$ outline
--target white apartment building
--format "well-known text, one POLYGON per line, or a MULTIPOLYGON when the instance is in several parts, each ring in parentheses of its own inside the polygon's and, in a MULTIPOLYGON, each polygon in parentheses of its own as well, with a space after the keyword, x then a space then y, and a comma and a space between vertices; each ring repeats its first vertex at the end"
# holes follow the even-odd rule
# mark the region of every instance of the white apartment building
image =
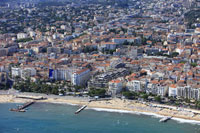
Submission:
POLYGON ((199 100, 199 88, 193 88, 189 86, 185 86, 183 87, 177 87, 177 96, 180 97, 191 99, 199 100))
POLYGON ((28 77, 35 76, 36 74, 36 69, 34 68, 18 68, 12 67, 11 70, 12 77, 17 77, 18 76, 25 79, 28 77))
POLYGON ((67 26, 66 25, 62 25, 59 27, 63 30, 66 30, 67 28, 67 26))
POLYGON ((36 35, 37 34, 33 31, 30 31, 29 33, 30 37, 35 37, 36 35))
POLYGON ((165 96, 167 94, 168 90, 168 86, 166 85, 161 85, 157 86, 157 95, 165 96))
POLYGON ((28 37, 29 36, 25 33, 18 33, 17 35, 17 39, 23 39, 28 37))
POLYGON ((86 69, 79 70, 75 72, 72 73, 72 80, 71 80, 73 85, 80 86, 85 86, 90 77, 90 70, 86 68, 86 69))
POLYGON ((118 80, 111 80, 109 83, 109 88, 108 92, 113 96, 114 96, 122 91, 123 86, 122 81, 121 81, 117 79, 118 80))
POLYGON ((129 91, 131 91, 136 92, 141 91, 141 82, 138 80, 134 79, 129 81, 128 80, 127 87, 129 91))
POLYGON ((0 72, 6 71, 6 69, 4 65, 0 65, 0 72))
POLYGON ((141 43, 141 38, 139 37, 134 37, 132 38, 114 38, 113 37, 112 42, 119 44, 122 44, 126 41, 130 43, 139 43, 137 44, 141 43))
POLYGON ((34 46, 30 48, 32 49, 32 50, 37 53, 40 53, 43 47, 44 46, 34 46))
POLYGON ((71 81, 72 71, 71 69, 65 69, 59 68, 61 69, 57 69, 53 71, 53 73, 52 78, 56 80, 62 80, 71 81))
POLYGON ((21 75, 21 68, 18 68, 12 67, 11 70, 12 77, 22 76, 21 75))
POLYGON ((117 44, 113 42, 105 42, 103 43, 99 45, 98 44, 98 49, 112 50, 115 50, 117 46, 117 44))
POLYGON ((21 78, 25 79, 29 77, 35 76, 36 74, 36 69, 34 68, 25 68, 21 70, 21 78))
POLYGON ((172 84, 173 85, 169 86, 168 96, 170 97, 170 96, 174 97, 177 96, 177 89, 176 85, 172 84))

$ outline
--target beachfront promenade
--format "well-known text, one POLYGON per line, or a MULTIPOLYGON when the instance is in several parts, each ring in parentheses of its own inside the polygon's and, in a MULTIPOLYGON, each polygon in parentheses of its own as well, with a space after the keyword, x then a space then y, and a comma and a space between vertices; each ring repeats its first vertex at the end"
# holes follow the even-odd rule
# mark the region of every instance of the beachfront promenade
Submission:
POLYGON ((50 94, 46 95, 48 94, 39 93, 23 92, 19 92, 15 90, 0 90, 0 95, 12 95, 16 96, 21 95, 37 97, 42 97, 50 99, 59 99, 61 98, 67 100, 85 100, 87 101, 88 100, 89 102, 90 98, 88 97, 81 97, 75 96, 77 97, 71 96, 61 96, 50 94))

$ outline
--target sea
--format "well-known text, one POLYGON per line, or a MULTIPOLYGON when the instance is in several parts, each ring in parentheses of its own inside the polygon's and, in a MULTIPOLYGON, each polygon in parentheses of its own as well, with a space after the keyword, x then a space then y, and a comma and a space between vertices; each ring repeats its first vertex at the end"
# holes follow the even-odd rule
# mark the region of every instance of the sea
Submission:
POLYGON ((0 133, 200 133, 200 122, 184 120, 182 119, 172 119, 165 123, 160 123, 159 121, 162 116, 149 114, 143 114, 135 112, 121 111, 117 110, 94 108, 93 109, 87 108, 78 114, 73 114, 80 106, 71 105, 63 104, 41 103, 36 103, 29 107, 25 113, 19 112, 10 112, 9 109, 14 108, 20 104, 6 103, 7 104, 0 103, 0 133))

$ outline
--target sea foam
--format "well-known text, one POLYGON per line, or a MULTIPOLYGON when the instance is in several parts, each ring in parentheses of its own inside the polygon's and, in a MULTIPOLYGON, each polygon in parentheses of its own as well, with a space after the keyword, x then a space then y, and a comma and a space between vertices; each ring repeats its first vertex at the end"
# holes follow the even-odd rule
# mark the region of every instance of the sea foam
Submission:
POLYGON ((78 104, 67 103, 61 102, 52 102, 50 103, 57 104, 64 104, 74 106, 78 106, 78 104))
POLYGON ((200 125, 200 121, 193 120, 189 120, 180 118, 177 118, 173 117, 172 119, 179 122, 180 123, 187 123, 200 125))
MULTIPOLYGON (((146 115, 151 116, 155 118, 162 118, 166 116, 156 114, 156 113, 143 112, 133 111, 119 110, 115 109, 111 109, 97 108, 88 108, 86 109, 91 109, 97 111, 111 112, 122 113, 126 113, 140 115, 146 115)), ((173 117, 172 120, 174 120, 178 122, 179 123, 184 123, 195 124, 200 125, 200 121, 193 120, 189 120, 180 118, 173 117)))

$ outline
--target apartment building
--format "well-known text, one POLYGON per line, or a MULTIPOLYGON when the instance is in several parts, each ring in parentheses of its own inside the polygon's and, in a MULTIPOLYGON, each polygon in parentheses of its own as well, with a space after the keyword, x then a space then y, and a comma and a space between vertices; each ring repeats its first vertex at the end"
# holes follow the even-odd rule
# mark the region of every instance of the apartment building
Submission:
POLYGON ((113 38, 112 41, 113 42, 117 44, 122 44, 126 41, 130 43, 135 43, 140 44, 141 42, 141 38, 139 37, 133 37, 131 38, 113 38))
POLYGON ((86 68, 87 69, 77 70, 77 71, 72 73, 72 79, 71 80, 73 85, 78 86, 86 86, 86 84, 90 77, 90 70, 86 68))
POLYGON ((60 68, 56 69, 55 70, 53 69, 49 69, 49 78, 51 79, 58 80, 62 80, 71 81, 72 71, 74 70, 67 68, 60 68))
POLYGON ((122 81, 121 81, 117 79, 116 80, 112 80, 109 82, 109 86, 108 93, 113 96, 117 95, 118 94, 122 91, 122 87, 123 87, 122 81))
POLYGON ((132 79, 127 82, 127 87, 129 91, 137 92, 142 90, 141 85, 141 84, 140 80, 134 79, 132 79))

